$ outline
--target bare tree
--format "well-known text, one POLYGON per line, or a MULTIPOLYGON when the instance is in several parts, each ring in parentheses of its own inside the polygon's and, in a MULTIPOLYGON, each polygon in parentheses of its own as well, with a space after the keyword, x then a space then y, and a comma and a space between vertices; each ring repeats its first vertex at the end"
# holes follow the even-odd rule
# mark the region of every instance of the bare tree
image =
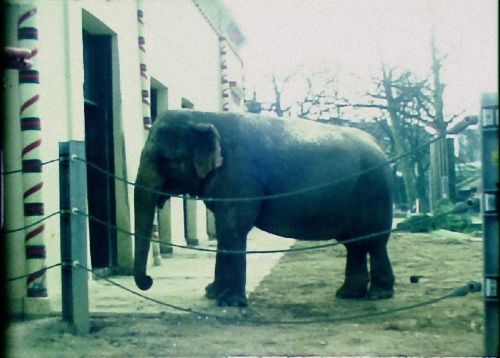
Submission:
POLYGON ((284 106, 282 96, 284 90, 287 84, 296 74, 294 73, 286 76, 282 79, 279 79, 273 72, 272 76, 272 80, 274 95, 274 102, 270 104, 270 111, 274 112, 278 117, 284 117, 284 115, 290 111, 292 105, 284 106))
POLYGON ((432 131, 442 138, 431 144, 430 151, 421 151, 417 156, 410 156, 401 160, 399 167, 403 175, 407 199, 410 206, 416 198, 422 203, 428 202, 428 190, 431 194, 430 207, 433 212, 437 201, 444 197, 455 200, 455 169, 452 143, 445 137, 451 122, 464 113, 462 112, 447 117, 444 112, 444 95, 445 85, 441 79, 441 71, 445 57, 439 55, 435 40, 432 36, 431 45, 431 54, 432 59, 430 79, 417 80, 409 70, 396 75, 397 69, 382 65, 382 78, 375 78, 376 88, 375 93, 368 93, 371 100, 369 104, 356 104, 352 107, 363 108, 376 108, 385 111, 389 114, 394 145, 396 152, 407 152, 428 140, 432 131), (431 168, 430 187, 426 182, 426 172, 431 168))
POLYGON ((324 121, 324 122, 331 121, 333 118, 342 119, 342 109, 348 103, 347 99, 340 94, 337 76, 328 71, 314 72, 308 76, 304 76, 303 81, 305 86, 305 92, 302 98, 296 102, 298 109, 298 117, 306 119, 324 121))
MULTIPOLYGON (((374 77, 376 88, 374 92, 368 93, 371 103, 352 105, 358 108, 376 108, 386 112, 388 116, 395 153, 407 153, 420 144, 426 135, 425 129, 426 121, 422 112, 424 106, 428 106, 429 98, 429 86, 427 80, 417 80, 409 70, 398 74, 397 68, 392 68, 386 65, 381 66, 381 77, 374 77)), ((425 184, 419 181, 428 166, 425 162, 425 156, 420 153, 414 155, 403 157, 396 165, 401 172, 403 177, 407 202, 410 207, 419 199, 424 203, 426 198, 425 184)))
POLYGON ((255 90, 253 92, 253 97, 250 99, 245 101, 246 103, 248 112, 255 113, 269 113, 273 113, 279 117, 283 117, 290 112, 291 106, 289 104, 285 106, 283 102, 283 94, 287 89, 288 84, 291 79, 295 76, 295 72, 282 78, 273 73, 271 78, 273 93, 273 100, 266 102, 261 102, 257 100, 257 94, 255 90))
MULTIPOLYGON (((335 116, 341 118, 341 109, 345 106, 348 101, 340 95, 337 84, 337 77, 327 70, 319 71, 311 73, 307 73, 300 69, 298 69, 292 73, 283 77, 272 74, 273 101, 266 103, 260 103, 260 110, 273 113, 280 117, 284 117, 288 115, 295 115, 300 118, 312 120, 320 120, 327 121, 335 116), (292 88, 296 90, 294 94, 295 98, 291 98, 289 93, 292 88)), ((248 102, 254 105, 256 102, 255 93, 254 98, 248 102)))

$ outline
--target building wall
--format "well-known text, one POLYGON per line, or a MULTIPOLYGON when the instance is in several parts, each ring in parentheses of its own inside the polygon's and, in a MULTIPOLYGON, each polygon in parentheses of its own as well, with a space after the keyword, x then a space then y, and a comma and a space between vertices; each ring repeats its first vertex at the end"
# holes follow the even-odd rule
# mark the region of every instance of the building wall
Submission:
MULTIPOLYGON (((113 102, 115 174, 134 182, 146 133, 143 127, 141 102, 137 22, 137 3, 133 0, 73 0, 69 1, 38 1, 40 91, 41 95, 39 107, 42 120, 42 161, 58 158, 58 142, 85 139, 83 88, 83 61, 82 28, 94 34, 112 35, 113 71, 113 102)), ((219 37, 193 2, 184 0, 144 0, 144 17, 148 71, 154 87, 160 88, 159 108, 180 109, 183 98, 189 100, 197 110, 219 111, 221 107, 219 37)), ((13 71, 7 71, 7 81, 13 85, 5 91, 5 117, 7 121, 4 133, 5 171, 21 168, 21 149, 18 111, 17 74, 13 71)), ((5 224, 7 229, 23 226, 21 173, 5 177, 6 202, 5 224)), ((133 232, 133 188, 116 180, 117 226, 133 232)), ((24 232, 7 235, 7 248, 10 258, 7 268, 8 277, 25 274, 24 232)), ((59 210, 59 185, 58 164, 46 165, 43 170, 45 206, 46 215, 59 210)), ((47 265, 58 263, 60 259, 59 217, 54 217, 45 222, 45 243, 47 247, 47 265)), ((23 301, 26 289, 24 280, 11 282, 7 288, 10 310, 15 313, 23 313, 23 301)), ((118 265, 130 272, 132 261, 132 238, 127 235, 118 234, 118 265)), ((9 0, 7 8, 7 45, 16 46, 16 23, 19 1, 9 0)), ((183 237, 182 208, 180 199, 172 202, 172 226, 175 237, 183 237)), ((47 271, 49 296, 60 295, 59 270, 47 271)), ((198 220, 198 231, 202 237, 206 237, 205 220, 198 220)), ((197 204, 200 211, 204 210, 201 204, 197 204)))
POLYGON ((181 97, 185 97, 194 104, 195 110, 218 111, 220 106, 220 100, 218 91, 219 75, 218 71, 219 59, 217 43, 218 37, 192 2, 183 0, 174 0, 170 1, 144 1, 144 12, 146 27, 146 41, 148 64, 151 76, 169 88, 169 109, 181 108, 181 97))

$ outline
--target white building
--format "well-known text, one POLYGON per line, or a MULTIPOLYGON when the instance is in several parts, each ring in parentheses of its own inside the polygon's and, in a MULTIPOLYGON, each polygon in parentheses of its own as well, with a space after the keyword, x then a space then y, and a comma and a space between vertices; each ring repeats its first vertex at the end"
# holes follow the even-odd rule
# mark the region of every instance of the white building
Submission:
MULTIPOLYGON (((7 0, 6 5, 6 45, 21 46, 24 40, 18 38, 19 31, 33 35, 33 20, 38 31, 38 39, 30 38, 37 50, 33 58, 40 80, 31 91, 37 91, 35 114, 23 119, 24 98, 17 70, 4 70, 4 128, 2 142, 3 172, 15 171, 23 166, 23 160, 33 154, 43 163, 59 157, 59 143, 74 140, 85 141, 87 160, 119 177, 134 182, 139 158, 147 133, 143 111, 150 104, 152 118, 165 109, 190 108, 207 111, 241 111, 243 107, 243 63, 237 51, 243 40, 236 25, 221 0, 61 0, 37 1, 7 0), (41 137, 41 142, 26 143, 25 133, 41 137), (33 127, 33 117, 41 120, 41 131, 33 127), (150 85, 149 94, 142 91, 145 83, 150 85)), ((3 200, 4 230, 11 231, 59 211, 59 178, 58 163, 45 164, 35 189, 27 188, 23 177, 30 174, 19 172, 2 175, 4 191, 3 200), (26 202, 35 191, 43 200, 44 214, 32 218, 25 218, 26 202)), ((33 228, 8 233, 5 237, 8 260, 6 270, 8 278, 32 273, 38 262, 48 266, 60 262, 60 214, 43 221, 43 227, 33 234, 33 228), (31 235, 39 234, 40 248, 35 255, 35 265, 30 265, 26 247, 31 235)), ((133 187, 89 168, 87 172, 88 213, 123 229, 133 232, 133 187)), ((119 273, 131 274, 133 258, 133 238, 88 219, 91 267, 119 273)), ((47 311, 53 292, 30 295, 27 279, 8 282, 6 291, 10 311, 15 314, 27 314, 47 311)), ((178 198, 160 216, 160 236, 166 241, 170 231, 174 241, 184 237, 183 204, 178 198)), ((187 236, 202 239, 207 238, 203 204, 187 204, 187 236)), ((39 284, 43 291, 43 281, 60 281, 59 270, 49 270, 39 284)))

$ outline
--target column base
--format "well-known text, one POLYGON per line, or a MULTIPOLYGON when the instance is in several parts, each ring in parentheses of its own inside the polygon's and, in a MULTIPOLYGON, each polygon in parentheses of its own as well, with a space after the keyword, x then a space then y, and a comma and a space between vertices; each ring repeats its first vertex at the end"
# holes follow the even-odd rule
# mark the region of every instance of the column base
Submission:
POLYGON ((50 314, 51 312, 50 298, 46 297, 23 297, 23 310, 24 316, 29 317, 33 317, 46 316, 50 314))
POLYGON ((23 302, 24 298, 23 297, 20 297, 16 298, 7 298, 7 312, 9 316, 13 317, 18 318, 23 316, 23 302))

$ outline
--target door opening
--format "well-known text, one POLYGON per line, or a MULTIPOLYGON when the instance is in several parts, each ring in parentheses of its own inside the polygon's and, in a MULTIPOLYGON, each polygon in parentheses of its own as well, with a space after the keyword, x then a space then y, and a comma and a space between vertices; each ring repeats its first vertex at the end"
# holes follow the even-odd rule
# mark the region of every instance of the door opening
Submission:
MULTIPOLYGON (((114 145, 112 99, 112 86, 111 35, 96 35, 83 31, 85 124, 86 157, 88 162, 101 168, 113 176, 115 172, 114 163, 114 145)), ((87 170, 87 188, 89 221, 90 253, 92 268, 101 269, 116 266, 117 262, 117 238, 116 231, 112 226, 116 225, 116 204, 114 180, 112 176, 103 173, 88 165, 87 170), (103 224, 91 218, 95 218, 110 225, 103 224)))

